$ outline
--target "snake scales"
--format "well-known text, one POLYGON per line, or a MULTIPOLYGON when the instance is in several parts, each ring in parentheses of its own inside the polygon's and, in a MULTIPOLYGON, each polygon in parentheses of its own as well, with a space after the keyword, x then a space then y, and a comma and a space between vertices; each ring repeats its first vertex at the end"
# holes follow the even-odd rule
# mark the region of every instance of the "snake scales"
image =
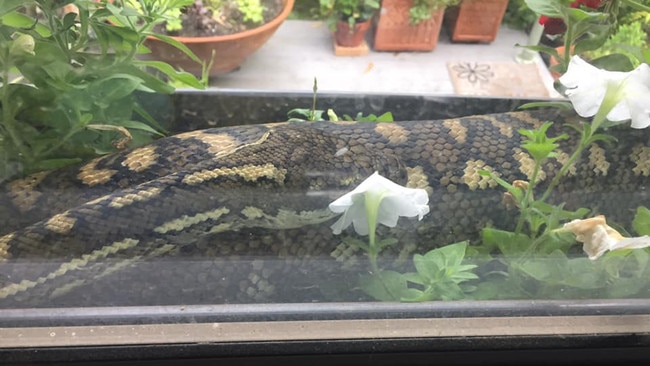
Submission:
MULTIPOLYGON (((350 300, 358 297, 349 282, 367 265, 361 252, 345 245, 329 229, 333 216, 326 205, 375 171, 399 183, 428 190, 432 212, 419 224, 405 219, 389 233, 401 239, 392 254, 404 256, 477 235, 478 230, 486 224, 508 227, 514 214, 501 206, 501 188, 476 172, 482 169, 491 170, 507 181, 529 178, 533 161, 520 147, 519 128, 532 128, 547 120, 557 121, 548 135, 568 132, 564 118, 553 110, 467 117, 459 119, 386 123, 285 123, 210 129, 172 136, 138 148, 102 157, 81 166, 37 174, 5 184, 0 194, 0 307, 27 306, 132 305, 268 301, 350 300)), ((628 226, 634 207, 649 202, 650 151, 647 135, 628 129, 612 132, 619 140, 610 147, 600 144, 591 147, 557 190, 569 207, 589 206, 628 226)), ((571 151, 570 141, 562 143, 560 156, 544 165, 543 182, 548 182, 571 151)))

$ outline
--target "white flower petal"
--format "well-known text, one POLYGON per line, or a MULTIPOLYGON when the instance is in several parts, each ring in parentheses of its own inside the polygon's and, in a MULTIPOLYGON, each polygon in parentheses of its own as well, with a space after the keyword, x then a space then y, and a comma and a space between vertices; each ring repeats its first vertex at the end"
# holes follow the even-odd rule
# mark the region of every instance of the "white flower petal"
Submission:
POLYGON ((570 60, 566 73, 561 76, 559 80, 564 86, 571 89, 580 87, 584 85, 585 81, 593 79, 594 74, 599 73, 601 70, 593 66, 577 56, 573 56, 570 60))
POLYGON ((610 247, 610 250, 629 249, 639 249, 643 248, 650 247, 650 236, 646 236, 627 238, 623 240, 616 243, 610 247))
POLYGON ((338 234, 352 223, 358 235, 368 235, 369 231, 368 219, 365 206, 366 193, 368 192, 381 197, 377 214, 377 222, 390 227, 395 227, 400 216, 409 217, 419 216, 419 220, 429 212, 427 192, 421 189, 412 189, 401 186, 389 180, 375 172, 368 178, 358 185, 355 189, 329 204, 330 210, 336 213, 344 213, 332 226, 333 234, 338 234))
POLYGON ((355 218, 361 216, 365 216, 365 211, 363 203, 355 205, 351 205, 335 223, 331 227, 334 233, 335 234, 339 234, 346 228, 350 225, 354 223, 355 229, 360 235, 367 235, 368 229, 366 221, 365 225, 363 222, 359 223, 355 222, 355 218), (361 233, 365 230, 366 234, 361 233))
POLYGON ((626 82, 625 89, 625 103, 628 108, 633 128, 645 128, 650 126, 650 66, 643 64, 631 72, 626 82))
POLYGON ((631 117, 632 121, 631 126, 632 128, 641 129, 646 128, 650 126, 650 112, 646 109, 630 108, 631 112, 631 117))
POLYGON ((567 89, 565 93, 572 103, 577 113, 583 117, 590 117, 595 115, 603 102, 608 87, 622 88, 621 93, 621 99, 608 114, 607 118, 612 121, 622 121, 632 119, 632 128, 644 128, 650 126, 650 67, 646 64, 642 64, 634 70, 629 72, 618 72, 602 70, 591 65, 577 56, 572 56, 567 71, 559 80, 567 89))
POLYGON ((353 205, 355 199, 363 199, 363 193, 353 191, 348 193, 329 204, 329 208, 332 212, 337 213, 341 213, 347 210, 349 207, 353 205))

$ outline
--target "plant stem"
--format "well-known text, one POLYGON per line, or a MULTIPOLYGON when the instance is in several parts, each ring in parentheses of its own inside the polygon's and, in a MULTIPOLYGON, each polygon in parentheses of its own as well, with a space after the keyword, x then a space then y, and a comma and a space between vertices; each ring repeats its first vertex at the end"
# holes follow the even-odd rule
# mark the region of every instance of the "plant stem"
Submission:
POLYGON ((544 193, 539 201, 545 201, 550 195, 553 189, 558 185, 560 180, 573 165, 574 163, 580 156, 589 143, 586 142, 590 139, 591 135, 586 139, 582 136, 578 147, 570 157, 566 163, 562 166, 557 174, 556 174, 544 193))
POLYGON ((315 115, 317 96, 318 87, 317 84, 317 79, 315 76, 314 80, 313 87, 312 108, 310 112, 310 121, 314 121, 315 119, 315 115))
POLYGON ((377 263, 377 258, 379 254, 379 249, 376 242, 376 229, 377 225, 379 208, 385 192, 379 192, 367 191, 365 194, 365 207, 368 226, 368 236, 369 238, 368 255, 370 262, 373 275, 379 275, 380 271, 379 267, 377 263))
POLYGON ((624 83, 609 84, 600 106, 588 129, 586 136, 583 130, 581 134, 581 139, 577 148, 566 163, 562 167, 558 173, 550 183, 540 201, 545 201, 550 195, 554 187, 558 184, 560 180, 572 166, 586 148, 588 146, 592 143, 592 138, 597 130, 606 120, 609 113, 621 100, 622 89, 624 88, 624 83))
POLYGON ((571 49, 573 42, 573 25, 569 16, 565 21, 567 25, 567 29, 566 33, 564 37, 564 46, 563 61, 564 69, 560 71, 562 71, 562 73, 566 72, 570 59, 572 55, 572 49, 571 49))
POLYGON ((516 234, 520 234, 524 223, 528 217, 529 202, 531 201, 530 197, 531 198, 534 187, 535 186, 542 162, 535 161, 535 165, 531 179, 525 192, 521 204, 521 213, 518 220, 515 231, 516 234))

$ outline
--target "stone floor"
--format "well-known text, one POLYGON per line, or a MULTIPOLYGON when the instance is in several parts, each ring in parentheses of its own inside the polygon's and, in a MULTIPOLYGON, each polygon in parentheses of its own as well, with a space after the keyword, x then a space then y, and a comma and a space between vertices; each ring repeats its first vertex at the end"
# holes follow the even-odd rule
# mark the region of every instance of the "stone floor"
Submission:
MULTIPOLYGON (((523 32, 503 27, 492 44, 473 44, 451 43, 443 28, 436 50, 432 52, 370 52, 367 56, 347 57, 338 57, 334 55, 332 40, 326 25, 321 22, 292 20, 284 22, 277 32, 259 51, 247 59, 238 71, 211 80, 211 87, 219 89, 288 92, 311 92, 314 77, 318 79, 319 91, 372 94, 393 94, 435 96, 449 96, 456 95, 447 68, 447 62, 464 61, 516 62, 516 57, 522 50, 514 45, 527 43, 527 35, 523 32)), ((534 54, 530 61, 538 66, 540 75, 551 96, 556 96, 552 86, 552 79, 538 54, 534 54)))

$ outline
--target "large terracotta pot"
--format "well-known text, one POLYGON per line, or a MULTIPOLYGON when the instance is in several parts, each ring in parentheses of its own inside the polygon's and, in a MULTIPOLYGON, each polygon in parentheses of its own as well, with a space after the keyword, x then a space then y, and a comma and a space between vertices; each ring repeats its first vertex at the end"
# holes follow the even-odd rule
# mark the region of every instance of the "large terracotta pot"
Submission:
POLYGON ((412 0, 383 0, 376 25, 373 48, 378 51, 433 51, 437 44, 444 14, 444 8, 434 12, 429 20, 423 21, 416 25, 411 25, 409 10, 413 4, 412 0))
POLYGON ((459 6, 448 9, 448 11, 445 15, 445 22, 448 26, 452 41, 457 42, 493 42, 496 37, 506 10, 508 4, 508 0, 464 0, 459 6))
MULTIPOLYGON (((209 72, 210 76, 214 76, 227 73, 234 70, 240 66, 246 58, 258 50, 274 33, 291 12, 295 0, 285 0, 285 8, 275 19, 259 27, 242 32, 229 35, 205 37, 172 37, 178 41, 183 43, 201 59, 209 62, 214 51, 214 62, 209 72)), ((197 75, 201 75, 201 66, 193 61, 182 52, 174 47, 154 38, 148 38, 145 42, 146 46, 150 48, 152 57, 197 75)))

